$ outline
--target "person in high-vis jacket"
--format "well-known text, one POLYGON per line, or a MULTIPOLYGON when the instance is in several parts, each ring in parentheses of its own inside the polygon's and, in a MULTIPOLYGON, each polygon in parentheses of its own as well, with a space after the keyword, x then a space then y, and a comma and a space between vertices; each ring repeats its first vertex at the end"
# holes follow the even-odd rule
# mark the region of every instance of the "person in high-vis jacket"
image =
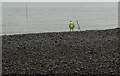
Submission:
POLYGON ((72 31, 73 33, 75 25, 74 24, 71 20, 69 25, 70 31, 72 31))

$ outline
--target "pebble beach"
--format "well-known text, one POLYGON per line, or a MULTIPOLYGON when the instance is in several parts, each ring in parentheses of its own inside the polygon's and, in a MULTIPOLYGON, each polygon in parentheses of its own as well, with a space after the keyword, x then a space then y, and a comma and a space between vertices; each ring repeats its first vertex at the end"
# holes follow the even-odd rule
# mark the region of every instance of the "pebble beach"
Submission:
POLYGON ((59 74, 120 74, 120 48, 119 50, 120 44, 119 46, 120 40, 119 41, 120 32, 120 28, 114 28, 116 29, 96 30, 79 31, 71 32, 59 32, 39 33, 20 34, 16 35, 2 35, 2 73, 3 75, 12 74, 59 74))

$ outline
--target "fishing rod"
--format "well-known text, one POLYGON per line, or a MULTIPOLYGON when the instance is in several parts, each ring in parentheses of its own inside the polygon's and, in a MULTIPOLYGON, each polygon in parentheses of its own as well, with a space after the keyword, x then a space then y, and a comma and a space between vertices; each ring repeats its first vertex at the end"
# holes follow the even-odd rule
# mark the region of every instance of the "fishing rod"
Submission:
POLYGON ((27 2, 26 4, 26 26, 28 22, 28 11, 27 2))
POLYGON ((81 31, 79 23, 74 12, 72 10, 73 15, 78 26, 79 31, 81 31))

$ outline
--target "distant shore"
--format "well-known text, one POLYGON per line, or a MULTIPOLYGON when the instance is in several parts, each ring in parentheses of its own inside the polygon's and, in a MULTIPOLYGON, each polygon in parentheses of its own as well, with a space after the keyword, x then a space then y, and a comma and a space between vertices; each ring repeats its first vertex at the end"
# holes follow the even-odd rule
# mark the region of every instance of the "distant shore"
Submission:
POLYGON ((120 32, 120 28, 115 28, 117 29, 97 30, 92 30, 77 32, 79 31, 71 32, 63 32, 43 33, 26 34, 10 35, 3 35, 2 38, 2 73, 5 74, 120 74, 120 51, 119 46, 120 40, 119 41, 120 32))

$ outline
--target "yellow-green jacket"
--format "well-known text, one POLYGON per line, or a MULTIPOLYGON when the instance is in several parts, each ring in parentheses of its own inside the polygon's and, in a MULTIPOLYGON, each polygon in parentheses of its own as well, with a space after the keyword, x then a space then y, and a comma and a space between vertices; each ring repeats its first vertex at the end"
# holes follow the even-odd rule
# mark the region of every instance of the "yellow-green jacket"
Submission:
POLYGON ((71 29, 73 29, 75 26, 73 22, 70 22, 69 27, 71 29))

